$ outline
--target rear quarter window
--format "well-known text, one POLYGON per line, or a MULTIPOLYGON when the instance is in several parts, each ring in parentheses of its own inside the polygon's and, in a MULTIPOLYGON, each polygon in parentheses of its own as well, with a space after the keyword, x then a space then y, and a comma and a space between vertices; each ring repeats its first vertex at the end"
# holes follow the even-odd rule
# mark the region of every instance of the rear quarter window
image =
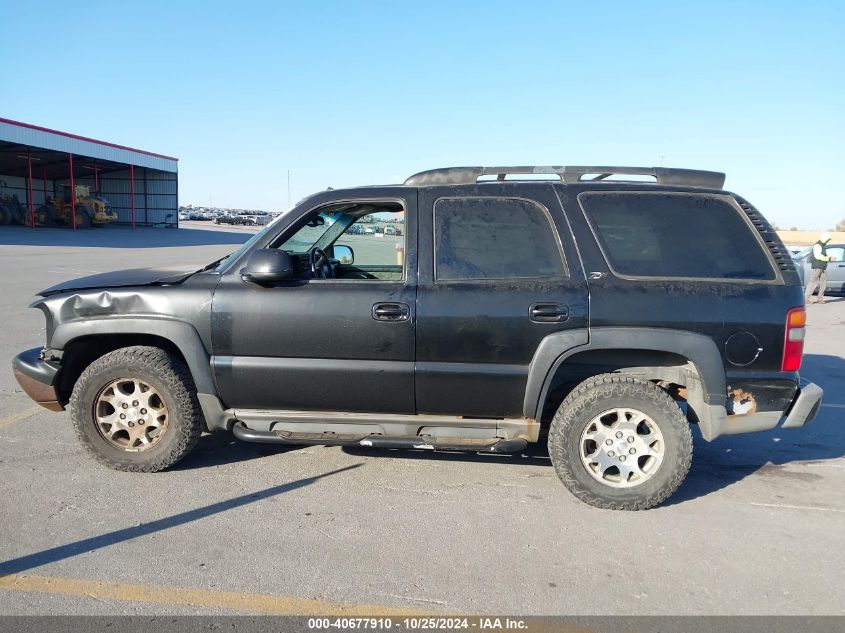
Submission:
POLYGON ((610 267, 616 274, 624 276, 675 278, 745 280, 775 280, 775 271, 754 230, 740 214, 739 210, 723 197, 677 193, 587 192, 579 195, 580 203, 610 267))

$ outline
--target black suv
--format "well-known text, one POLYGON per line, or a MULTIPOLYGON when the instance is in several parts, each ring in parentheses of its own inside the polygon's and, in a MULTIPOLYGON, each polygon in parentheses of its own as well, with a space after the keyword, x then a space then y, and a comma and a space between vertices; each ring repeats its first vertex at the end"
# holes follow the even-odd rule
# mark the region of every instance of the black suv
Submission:
POLYGON ((399 185, 324 191, 305 199, 230 255, 197 271, 135 270, 90 276, 48 288, 33 305, 47 317, 47 346, 22 353, 13 361, 18 382, 34 400, 55 411, 69 406, 79 438, 101 462, 118 469, 151 472, 169 467, 190 452, 204 429, 231 432, 241 440, 295 444, 363 445, 383 448, 515 452, 543 439, 560 479, 579 500, 607 509, 644 509, 658 504, 676 490, 689 470, 692 455, 691 422, 707 441, 722 435, 802 426, 816 415, 823 392, 814 384, 799 382, 805 320, 801 282, 786 249, 763 216, 743 198, 722 190, 725 174, 681 169, 613 167, 468 167, 423 171, 399 185), (403 223, 403 236, 374 232, 374 223, 403 223))

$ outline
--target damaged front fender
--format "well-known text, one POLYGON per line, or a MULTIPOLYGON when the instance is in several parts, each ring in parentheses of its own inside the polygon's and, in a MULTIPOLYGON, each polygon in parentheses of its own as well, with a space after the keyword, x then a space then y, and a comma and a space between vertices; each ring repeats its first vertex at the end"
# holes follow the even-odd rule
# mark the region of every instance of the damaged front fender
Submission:
POLYGON ((70 343, 86 337, 115 336, 137 337, 147 335, 166 339, 181 352, 190 369, 199 392, 211 394, 217 393, 211 370, 210 355, 211 345, 210 326, 211 302, 217 279, 216 274, 213 279, 172 287, 111 288, 60 294, 47 297, 34 302, 31 307, 39 308, 45 315, 47 323, 47 347, 63 351, 70 343))

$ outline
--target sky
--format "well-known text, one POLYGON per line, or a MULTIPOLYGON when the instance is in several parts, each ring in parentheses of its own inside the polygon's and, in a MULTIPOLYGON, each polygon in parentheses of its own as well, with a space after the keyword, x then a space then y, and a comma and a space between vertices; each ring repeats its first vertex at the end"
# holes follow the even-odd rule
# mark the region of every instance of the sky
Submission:
POLYGON ((400 182, 418 170, 457 165, 625 165, 700 168, 727 172, 726 188, 745 196, 781 228, 829 229, 845 216, 845 1, 697 2, 469 2, 355 2, 349 1, 249 2, 113 2, 0 0, 0 81, 0 116, 179 157, 180 203, 277 210, 323 188, 400 182))

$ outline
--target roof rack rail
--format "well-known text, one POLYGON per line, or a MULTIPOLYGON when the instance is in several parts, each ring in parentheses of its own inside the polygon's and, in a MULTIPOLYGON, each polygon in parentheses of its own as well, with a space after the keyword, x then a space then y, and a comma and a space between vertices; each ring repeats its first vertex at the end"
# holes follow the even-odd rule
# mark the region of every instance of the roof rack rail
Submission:
POLYGON ((596 166, 514 166, 510 167, 457 167, 434 169, 414 174, 405 181, 405 185, 418 186, 461 184, 475 184, 480 177, 492 175, 503 181, 507 175, 530 174, 542 174, 557 175, 562 182, 569 183, 600 181, 615 175, 653 176, 658 184, 669 185, 680 185, 722 189, 725 181, 725 173, 700 170, 654 167, 596 166), (593 177, 584 178, 589 175, 593 177))

